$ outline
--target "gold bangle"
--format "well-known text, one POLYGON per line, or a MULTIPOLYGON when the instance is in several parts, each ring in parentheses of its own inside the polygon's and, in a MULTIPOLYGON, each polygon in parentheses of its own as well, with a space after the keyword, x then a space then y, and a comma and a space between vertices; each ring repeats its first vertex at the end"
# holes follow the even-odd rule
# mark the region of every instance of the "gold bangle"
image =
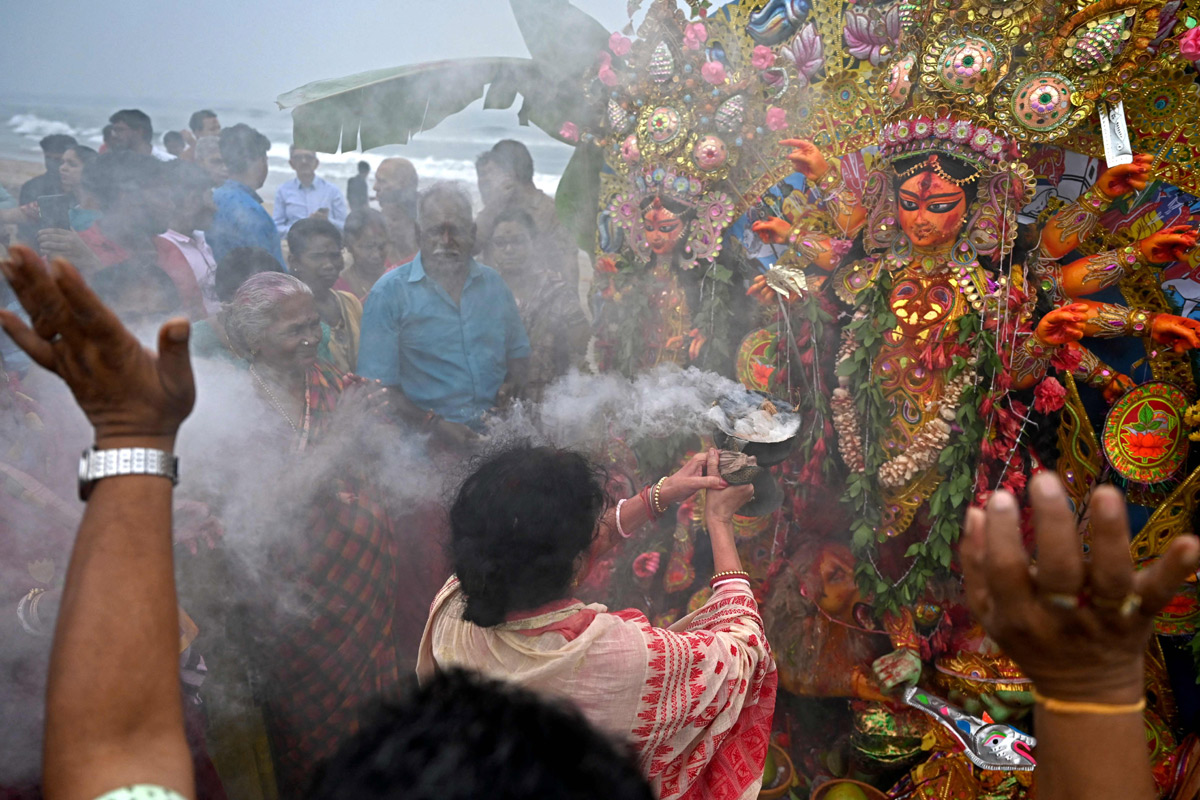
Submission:
POLYGON ((1050 698, 1041 695, 1035 688, 1031 692, 1035 702, 1041 704, 1048 711, 1066 714, 1080 714, 1117 715, 1143 712, 1146 707, 1146 700, 1144 696, 1137 703, 1123 704, 1112 704, 1085 702, 1067 701, 1050 698))
POLYGON ((741 570, 732 570, 715 573, 710 579, 710 585, 718 581, 725 579, 740 578, 748 581, 750 577, 749 573, 741 570))
POLYGON ((654 509, 657 514, 662 515, 668 510, 668 506, 661 504, 661 488, 667 477, 662 477, 655 485, 653 489, 651 498, 654 509))

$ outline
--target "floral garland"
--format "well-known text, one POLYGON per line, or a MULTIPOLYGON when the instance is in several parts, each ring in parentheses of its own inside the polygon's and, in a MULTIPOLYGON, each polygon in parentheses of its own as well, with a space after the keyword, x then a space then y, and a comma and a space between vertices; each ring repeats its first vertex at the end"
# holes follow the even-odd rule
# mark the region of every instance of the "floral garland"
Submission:
POLYGON ((850 471, 842 499, 854 512, 850 544, 859 564, 855 574, 864 595, 873 595, 877 612, 895 612, 918 603, 931 583, 949 577, 954 545, 960 535, 963 516, 974 496, 975 470, 988 425, 978 410, 988 390, 983 377, 1002 373, 993 330, 985 330, 979 313, 968 313, 959 319, 958 343, 972 348, 972 357, 955 356, 947 374, 947 385, 942 394, 945 442, 931 430, 922 455, 915 446, 907 453, 942 469, 942 478, 928 500, 933 521, 925 541, 912 544, 904 556, 912 560, 908 571, 895 582, 880 574, 875 558, 879 543, 887 539, 881 530, 882 510, 877 499, 882 495, 884 467, 889 461, 880 443, 890 419, 882 392, 873 379, 873 368, 884 332, 895 326, 896 319, 888 304, 892 283, 890 272, 882 270, 874 284, 859 295, 863 304, 845 330, 838 368, 839 390, 835 390, 831 408, 842 454, 850 471), (961 431, 955 438, 948 435, 954 427, 961 431))

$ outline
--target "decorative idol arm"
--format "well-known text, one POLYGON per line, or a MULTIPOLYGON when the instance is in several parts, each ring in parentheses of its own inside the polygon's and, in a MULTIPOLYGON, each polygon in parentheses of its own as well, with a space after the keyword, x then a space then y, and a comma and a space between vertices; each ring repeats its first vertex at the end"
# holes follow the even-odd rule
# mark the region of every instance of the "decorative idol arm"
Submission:
MULTIPOLYGON (((1102 391, 1106 402, 1113 402, 1134 385, 1131 379, 1103 362, 1090 351, 1079 344, 1079 339, 1093 335, 1104 323, 1097 320, 1097 313, 1089 303, 1081 302, 1053 310, 1042 318, 1035 329, 1018 344, 1011 356, 1010 375, 1014 388, 1021 389, 1031 388, 1045 376, 1053 359, 1060 368, 1068 368, 1078 382, 1102 391)), ((1127 323, 1132 330, 1137 325, 1150 326, 1153 322, 1153 318, 1130 318, 1127 323)))
POLYGON ((1114 200, 1127 193, 1144 190, 1149 179, 1152 156, 1139 153, 1130 164, 1115 166, 1104 171, 1093 186, 1085 192, 1072 204, 1064 208, 1054 215, 1044 228, 1041 239, 1041 252, 1044 258, 1055 260, 1060 259, 1080 245, 1093 231, 1100 216, 1114 200))
POLYGON ((1165 228, 1131 245, 1118 249, 1081 258, 1062 267, 1058 280, 1062 295, 1072 299, 1086 296, 1116 285, 1123 276, 1151 264, 1163 264, 1183 260, 1197 243, 1197 232, 1185 224, 1165 228))

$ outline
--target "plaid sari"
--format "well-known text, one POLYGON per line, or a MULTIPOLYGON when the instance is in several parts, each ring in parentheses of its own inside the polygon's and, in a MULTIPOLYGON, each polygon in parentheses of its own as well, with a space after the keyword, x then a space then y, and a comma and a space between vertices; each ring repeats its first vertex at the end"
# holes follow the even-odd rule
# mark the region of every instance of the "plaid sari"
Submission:
MULTIPOLYGON (((362 470, 351 470, 337 474, 321 494, 313 497, 304 522, 279 553, 280 578, 300 587, 306 613, 287 617, 276 637, 271 666, 262 692, 282 796, 298 796, 308 782, 315 763, 333 753, 343 739, 357 731, 362 712, 380 697, 395 693, 400 682, 393 629, 397 595, 397 549, 392 520, 362 470)), ((319 438, 346 384, 327 364, 309 369, 304 426, 298 447, 302 452, 319 438)))

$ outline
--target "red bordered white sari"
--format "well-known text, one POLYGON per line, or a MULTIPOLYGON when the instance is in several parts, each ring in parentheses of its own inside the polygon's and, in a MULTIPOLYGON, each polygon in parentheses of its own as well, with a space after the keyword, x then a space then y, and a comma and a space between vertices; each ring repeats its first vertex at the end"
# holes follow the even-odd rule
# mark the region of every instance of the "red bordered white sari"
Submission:
POLYGON ((422 640, 417 672, 423 680, 440 668, 463 667, 575 703, 595 726, 634 744, 640 768, 662 800, 752 800, 759 792, 773 715, 777 676, 756 603, 747 586, 738 582, 723 584, 703 607, 668 628, 655 628, 635 609, 610 614, 604 606, 564 600, 514 618, 492 629, 462 621, 463 596, 456 578, 451 578, 434 601, 422 640))

